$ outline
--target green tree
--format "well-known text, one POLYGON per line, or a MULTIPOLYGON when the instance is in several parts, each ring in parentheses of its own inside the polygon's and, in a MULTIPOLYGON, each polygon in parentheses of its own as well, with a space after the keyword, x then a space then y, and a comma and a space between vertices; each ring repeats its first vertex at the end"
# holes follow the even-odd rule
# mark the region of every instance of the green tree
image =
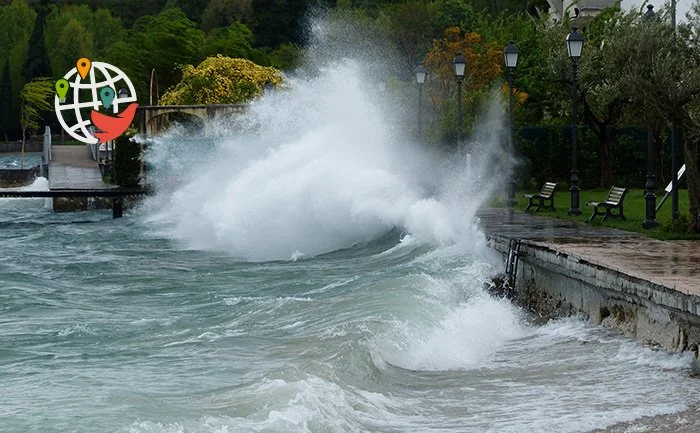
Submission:
POLYGON ((38 12, 31 36, 29 40, 29 48, 24 66, 22 72, 25 80, 30 80, 37 77, 42 77, 51 76, 51 69, 47 53, 44 36, 44 29, 45 23, 46 9, 43 5, 38 8, 38 12))
POLYGON ((134 85, 139 101, 148 101, 148 95, 150 72, 151 71, 145 63, 147 56, 145 49, 140 48, 129 38, 114 43, 108 48, 104 56, 105 61, 118 67, 129 77, 134 85))
POLYGON ((302 42, 305 27, 303 19, 307 11, 310 4, 309 0, 253 0, 253 9, 252 28, 256 36, 256 41, 260 46, 275 47, 283 43, 298 43, 302 42))
POLYGON ((53 107, 50 100, 54 93, 54 86, 53 81, 43 78, 37 80, 31 81, 25 84, 20 95, 21 99, 20 124, 22 131, 22 169, 23 167, 23 162, 27 132, 39 129, 43 113, 52 110, 53 107))
POLYGON ((622 20, 614 33, 605 43, 608 62, 606 80, 617 80, 620 90, 631 102, 626 114, 627 118, 641 126, 651 125, 663 130, 674 124, 685 132, 686 140, 685 158, 687 166, 689 205, 692 229, 698 231, 698 214, 700 206, 699 152, 700 126, 696 109, 700 95, 700 46, 696 38, 700 35, 700 7, 696 1, 690 19, 680 26, 676 35, 668 24, 668 9, 660 9, 659 19, 642 23, 634 13, 622 20))
POLYGON ((487 42, 477 33, 463 33, 458 27, 452 27, 445 30, 443 38, 435 40, 431 49, 426 56, 425 66, 431 71, 431 79, 426 87, 426 95, 429 102, 436 107, 440 115, 440 124, 438 133, 442 141, 452 141, 454 132, 458 123, 454 109, 457 104, 454 101, 456 91, 455 87, 454 70, 451 62, 458 51, 464 55, 468 65, 465 73, 462 96, 462 105, 465 110, 462 121, 465 131, 471 129, 478 113, 486 99, 494 82, 500 75, 503 63, 503 46, 496 42, 487 42))
POLYGON ((253 11, 252 0, 210 0, 208 5, 201 15, 202 28, 207 32, 219 28, 227 27, 235 22, 247 23, 252 19, 253 11))
MULTIPOLYGON (((90 0, 91 6, 96 9, 104 8, 110 11, 113 15, 121 20, 127 28, 131 28, 140 17, 151 15, 156 15, 165 7, 169 0, 90 0)), ((180 0, 177 3, 195 4, 201 0, 180 0)))
POLYGON ((75 18, 71 18, 62 30, 55 46, 56 52, 60 53, 60 57, 57 58, 59 67, 57 77, 61 72, 65 73, 73 67, 81 57, 94 58, 93 45, 93 34, 75 18))
POLYGON ((460 0, 437 0, 435 4, 437 16, 437 25, 442 28, 455 27, 460 27, 464 28, 468 20, 474 13, 471 5, 460 0))
MULTIPOLYGON (((298 45, 291 43, 283 43, 269 54, 271 66, 283 70, 289 70, 296 67, 302 55, 302 50, 298 45)), ((265 65, 265 63, 253 59, 257 64, 265 65)))
POLYGON ((35 11, 29 7, 26 0, 13 0, 10 4, 0 8, 0 21, 3 25, 3 30, 0 34, 0 64, 6 64, 9 60, 9 70, 11 93, 11 105, 14 109, 8 114, 11 118, 10 123, 13 125, 9 133, 10 137, 18 136, 19 126, 19 110, 15 108, 20 106, 20 91, 25 81, 21 71, 25 61, 29 45, 29 40, 37 15, 35 11))
POLYGON ((69 5, 60 7, 53 6, 47 18, 45 36, 54 76, 58 77, 64 75, 75 63, 80 57, 97 58, 101 59, 108 51, 110 46, 124 37, 125 31, 119 19, 115 17, 106 9, 99 9, 93 12, 87 5, 69 5))
POLYGON ((0 77, 0 131, 6 142, 12 130, 15 127, 14 120, 12 115, 13 111, 10 75, 9 59, 6 61, 0 77))
POLYGON ((92 28, 88 27, 93 34, 93 43, 94 55, 99 56, 103 56, 112 44, 124 38, 126 31, 123 26, 121 19, 112 15, 110 11, 106 9, 98 9, 93 12, 92 28))
POLYGON ((201 22, 202 15, 204 11, 209 4, 210 0, 178 0, 172 1, 169 2, 174 6, 176 6, 181 9, 190 20, 194 22, 201 22))
POLYGON ((624 37, 623 33, 634 31, 640 16, 635 13, 623 13, 617 5, 605 10, 592 20, 587 27, 585 48, 586 53, 581 66, 579 93, 581 100, 585 120, 596 138, 599 167, 599 187, 604 188, 614 184, 613 147, 616 142, 623 117, 630 103, 630 98, 625 91, 626 83, 621 82, 616 71, 620 59, 613 54, 618 47, 614 46, 624 37))
POLYGON ((161 101, 164 105, 193 104, 228 104, 245 103, 262 94, 265 86, 269 84, 276 86, 282 84, 282 75, 280 71, 271 67, 263 67, 245 59, 236 59, 220 56, 206 59, 196 67, 187 64, 183 69, 183 80, 164 95, 161 101))
POLYGON ((155 17, 141 17, 134 25, 127 40, 136 50, 135 54, 139 54, 139 61, 145 68, 145 77, 149 76, 151 69, 156 69, 161 86, 167 88, 177 83, 181 77, 181 71, 175 66, 197 63, 201 58, 201 51, 205 43, 205 36, 195 23, 188 19, 178 7, 167 7, 155 17))
POLYGON ((140 157, 141 151, 140 145, 125 135, 116 138, 115 145, 113 168, 114 172, 115 183, 122 187, 129 188, 135 188, 139 186, 141 165, 140 157))
POLYGON ((438 19, 438 11, 434 4, 418 0, 410 0, 404 3, 389 4, 381 8, 377 21, 377 26, 383 30, 388 38, 396 48, 403 62, 400 70, 405 72, 404 78, 411 74, 413 69, 418 63, 422 62, 434 39, 439 38, 443 29, 436 26, 438 19))
POLYGON ((249 28, 243 24, 236 22, 227 27, 214 29, 207 37, 202 53, 207 56, 219 54, 230 57, 249 58, 253 55, 254 50, 251 44, 253 35, 249 28))
MULTIPOLYGON (((689 198, 690 230, 696 232, 700 232, 700 95, 691 93, 689 102, 685 105, 685 109, 681 121, 686 128, 685 147, 685 158, 689 198)), ((698 85, 700 65, 700 2, 695 1, 685 23, 681 26, 680 31, 686 49, 680 51, 681 56, 689 56, 684 63, 686 67, 679 75, 681 81, 686 83, 685 86, 698 85)), ((696 89, 684 89, 692 91, 696 89)))

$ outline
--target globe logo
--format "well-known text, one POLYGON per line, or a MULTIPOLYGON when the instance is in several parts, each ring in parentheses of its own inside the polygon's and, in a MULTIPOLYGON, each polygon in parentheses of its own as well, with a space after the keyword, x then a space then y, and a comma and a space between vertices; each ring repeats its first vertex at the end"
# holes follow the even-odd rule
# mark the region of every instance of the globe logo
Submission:
POLYGON ((110 64, 81 58, 73 69, 56 82, 55 112, 62 127, 72 137, 87 144, 104 143, 114 139, 126 131, 133 119, 138 105, 134 86, 126 74, 118 68, 110 64))

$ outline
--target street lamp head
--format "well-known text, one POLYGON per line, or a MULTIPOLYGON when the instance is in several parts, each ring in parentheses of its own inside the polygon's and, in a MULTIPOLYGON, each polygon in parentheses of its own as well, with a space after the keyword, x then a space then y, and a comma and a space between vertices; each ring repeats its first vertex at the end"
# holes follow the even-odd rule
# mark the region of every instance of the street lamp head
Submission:
POLYGON ((519 52, 517 47, 513 41, 510 41, 508 45, 504 48, 504 59, 506 68, 513 70, 517 67, 518 56, 519 52))
POLYGON ((643 22, 650 22, 655 20, 656 15, 654 11, 653 12, 654 6, 650 4, 647 5, 647 10, 642 17, 643 22))
POLYGON ((572 29, 571 33, 567 36, 566 41, 568 50, 568 54, 572 61, 577 61, 581 56, 584 40, 584 36, 578 32, 578 28, 574 26, 572 29))
POLYGON ((452 63, 454 67, 457 78, 461 80, 464 77, 465 73, 466 65, 466 61, 465 59, 462 55, 462 53, 457 53, 452 63))
POLYGON ((422 85, 425 81, 429 72, 423 65, 422 63, 419 63, 415 69, 414 68, 414 72, 416 79, 417 84, 422 85))

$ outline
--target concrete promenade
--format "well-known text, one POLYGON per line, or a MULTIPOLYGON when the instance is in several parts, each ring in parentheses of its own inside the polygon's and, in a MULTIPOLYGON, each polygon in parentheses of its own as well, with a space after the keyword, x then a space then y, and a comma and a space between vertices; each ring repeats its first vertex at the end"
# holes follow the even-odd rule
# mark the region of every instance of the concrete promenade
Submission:
POLYGON ((505 209, 486 209, 478 213, 480 225, 487 235, 506 240, 512 238, 527 240, 531 243, 594 265, 610 269, 627 275, 645 280, 666 288, 688 294, 700 296, 700 241, 687 240, 683 241, 662 241, 649 238, 637 233, 623 231, 615 229, 532 215, 517 211, 510 212, 505 209))
POLYGON ((104 189, 114 188, 112 185, 105 184, 102 179, 98 164, 93 158, 89 146, 85 145, 51 145, 51 160, 49 166, 49 185, 50 189, 104 189))
MULTIPOLYGON (((700 340, 700 241, 658 241, 639 234, 597 226, 531 215, 505 209, 485 209, 478 214, 479 224, 485 232, 492 248, 506 255, 510 238, 520 240, 520 252, 514 288, 498 285, 495 290, 544 318, 581 314, 589 318, 592 323, 602 325, 673 352, 692 350, 697 358, 700 340)), ((693 367, 700 371, 700 361, 693 367)))

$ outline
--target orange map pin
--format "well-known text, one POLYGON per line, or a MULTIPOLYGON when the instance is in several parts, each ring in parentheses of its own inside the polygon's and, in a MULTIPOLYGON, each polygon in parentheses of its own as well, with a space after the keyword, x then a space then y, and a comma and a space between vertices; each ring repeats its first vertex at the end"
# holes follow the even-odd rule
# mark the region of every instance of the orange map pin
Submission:
POLYGON ((77 65, 77 69, 82 79, 85 79, 91 67, 91 61, 86 58, 82 58, 78 60, 77 65))

